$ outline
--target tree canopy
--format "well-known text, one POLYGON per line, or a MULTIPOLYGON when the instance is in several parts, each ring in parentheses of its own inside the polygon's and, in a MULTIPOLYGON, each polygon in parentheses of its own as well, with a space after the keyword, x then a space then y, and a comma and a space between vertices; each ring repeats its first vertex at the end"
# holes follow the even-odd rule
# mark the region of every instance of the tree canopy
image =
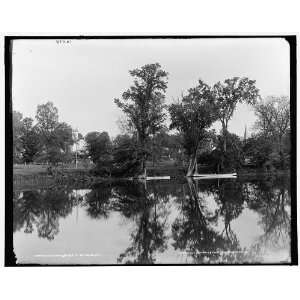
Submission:
POLYGON ((171 104, 169 107, 169 111, 171 119, 170 129, 177 129, 183 136, 183 146, 190 160, 189 163, 188 176, 192 176, 197 170, 197 152, 201 143, 203 143, 209 136, 208 130, 217 117, 214 102, 213 95, 209 86, 201 80, 199 80, 198 85, 194 88, 189 89, 187 95, 182 97, 180 102, 171 104))
POLYGON ((224 152, 226 152, 226 136, 228 129, 228 122, 232 117, 238 103, 244 103, 248 104, 255 105, 260 96, 259 95, 259 90, 255 87, 256 80, 251 80, 246 77, 241 78, 237 77, 234 77, 230 79, 226 79, 223 83, 219 82, 213 86, 213 96, 215 100, 216 110, 218 119, 221 123, 224 136, 224 152))
POLYGON ((13 120, 14 144, 15 152, 14 161, 17 161, 16 157, 17 155, 20 162, 33 162, 33 161, 54 163, 70 161, 72 159, 71 148, 70 148, 74 143, 72 127, 67 123, 58 121, 58 110, 51 101, 44 104, 38 105, 36 115, 36 122, 32 119, 27 117, 23 119, 22 113, 13 112, 13 120))
POLYGON ((134 78, 133 85, 126 91, 122 95, 122 99, 115 99, 115 102, 120 109, 125 113, 130 123, 135 129, 137 133, 138 147, 139 156, 141 164, 141 172, 142 176, 146 176, 146 167, 145 162, 147 157, 146 144, 148 138, 151 134, 155 134, 162 126, 165 119, 164 106, 165 94, 167 87, 167 79, 168 73, 161 69, 159 62, 154 64, 149 64, 145 65, 139 69, 136 69, 129 71, 130 75, 134 78))

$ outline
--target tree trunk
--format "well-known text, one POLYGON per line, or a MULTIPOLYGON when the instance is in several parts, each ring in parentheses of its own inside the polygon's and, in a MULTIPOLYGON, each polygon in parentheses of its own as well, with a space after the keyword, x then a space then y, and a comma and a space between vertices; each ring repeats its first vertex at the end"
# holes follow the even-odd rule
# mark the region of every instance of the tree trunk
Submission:
POLYGON ((154 167, 154 162, 155 158, 154 157, 154 143, 152 138, 152 167, 154 167))
POLYGON ((284 169, 284 157, 282 149, 282 136, 279 136, 279 149, 280 165, 281 169, 284 169))
POLYGON ((225 161, 224 153, 222 153, 221 156, 221 160, 219 166, 218 172, 223 172, 224 170, 224 159, 225 161))
POLYGON ((221 172, 224 171, 224 166, 225 156, 227 149, 227 121, 223 121, 222 123, 223 139, 223 153, 221 155, 221 159, 219 165, 218 172, 221 171, 221 172))
POLYGON ((227 150, 227 126, 225 125, 223 125, 223 139, 224 137, 223 148, 225 154, 227 150))
POLYGON ((185 176, 190 177, 191 177, 198 173, 197 157, 195 153, 191 158, 190 156, 188 171, 187 170, 187 175, 185 176))
POLYGON ((145 156, 143 154, 140 165, 140 170, 136 176, 135 177, 135 178, 140 179, 146 179, 147 177, 146 162, 145 156))
POLYGON ((142 179, 146 179, 147 175, 146 164, 146 159, 147 157, 145 151, 145 142, 143 141, 141 141, 140 148, 140 169, 138 173, 135 177, 135 178, 142 179))

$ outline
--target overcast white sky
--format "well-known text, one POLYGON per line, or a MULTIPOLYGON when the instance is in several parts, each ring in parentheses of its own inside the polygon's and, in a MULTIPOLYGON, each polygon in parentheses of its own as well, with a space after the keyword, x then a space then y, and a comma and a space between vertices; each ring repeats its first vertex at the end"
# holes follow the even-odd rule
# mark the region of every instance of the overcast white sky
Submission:
MULTIPOLYGON (((199 78, 210 84, 235 76, 245 76, 255 80, 262 96, 275 95, 289 95, 289 45, 285 40, 276 38, 270 39, 226 39, 134 40, 70 40, 70 43, 59 43, 55 40, 20 40, 14 41, 13 50, 13 109, 19 111, 25 116, 34 118, 37 105, 51 100, 59 110, 59 119, 68 123, 73 127, 78 129, 84 135, 91 131, 108 131, 112 137, 120 132, 116 121, 123 114, 114 103, 113 99, 120 97, 133 81, 127 71, 145 64, 159 62, 164 70, 169 72, 168 87, 165 100, 170 103, 189 88, 195 86, 199 78)), ((239 135, 243 135, 245 126, 250 130, 255 119, 252 109, 245 105, 239 105, 229 125, 229 130, 239 135)))

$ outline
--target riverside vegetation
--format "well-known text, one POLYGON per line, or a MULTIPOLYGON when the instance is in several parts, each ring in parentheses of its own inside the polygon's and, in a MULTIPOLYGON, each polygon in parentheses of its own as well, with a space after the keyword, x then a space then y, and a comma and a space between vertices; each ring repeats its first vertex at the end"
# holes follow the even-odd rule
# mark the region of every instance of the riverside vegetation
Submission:
POLYGON ((192 176, 199 172, 218 173, 235 171, 239 174, 252 173, 277 173, 289 171, 290 165, 291 150, 290 133, 290 111, 289 98, 285 96, 271 96, 261 99, 255 80, 244 77, 234 77, 210 86, 201 80, 170 105, 166 105, 165 98, 169 74, 157 62, 129 71, 134 83, 118 98, 113 101, 124 112, 124 117, 118 121, 122 133, 113 138, 105 131, 93 131, 84 136, 73 130, 69 124, 59 121, 58 110, 52 102, 38 105, 35 120, 25 117, 19 112, 13 110, 13 141, 14 183, 22 184, 29 180, 37 184, 42 177, 47 182, 81 182, 92 183, 98 180, 131 177, 143 179, 147 176, 169 175, 173 177, 192 176), (256 115, 256 121, 251 135, 247 136, 247 129, 241 138, 227 129, 238 103, 244 103, 253 109, 256 115), (74 151, 72 147, 77 145, 83 139, 86 146, 78 151, 74 151), (221 123, 221 130, 217 133, 212 127, 215 122, 221 123))

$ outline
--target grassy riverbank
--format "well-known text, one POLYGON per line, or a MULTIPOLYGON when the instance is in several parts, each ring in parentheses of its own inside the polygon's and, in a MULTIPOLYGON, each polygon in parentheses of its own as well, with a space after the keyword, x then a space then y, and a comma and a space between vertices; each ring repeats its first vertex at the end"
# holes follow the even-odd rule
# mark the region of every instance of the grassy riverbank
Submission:
POLYGON ((86 183, 87 179, 90 178, 89 171, 91 170, 80 168, 76 169, 75 167, 62 168, 58 168, 59 174, 55 175, 49 175, 47 170, 48 166, 44 165, 35 165, 20 165, 14 166, 13 171, 13 183, 15 188, 24 187, 24 188, 37 187, 48 187, 57 184, 74 183, 79 182, 86 183))
MULTIPOLYGON (((20 189, 20 188, 24 189, 37 187, 42 188, 50 187, 56 185, 69 185, 82 187, 86 187, 97 183, 98 182, 120 180, 119 178, 103 178, 94 176, 89 169, 67 167, 69 168, 59 168, 57 175, 49 175, 47 171, 47 166, 39 165, 28 165, 26 166, 15 166, 13 172, 13 180, 14 188, 20 189)), ((184 166, 180 166, 169 163, 165 165, 161 163, 153 166, 149 164, 147 171, 148 176, 169 176, 173 179, 185 178, 186 170, 184 166)), ((243 169, 237 172, 239 178, 243 179, 248 178, 263 178, 270 177, 289 176, 290 172, 287 170, 278 170, 271 172, 266 172, 262 170, 252 169, 243 169)), ((212 173, 205 168, 201 168, 198 172, 205 173, 212 173)))

